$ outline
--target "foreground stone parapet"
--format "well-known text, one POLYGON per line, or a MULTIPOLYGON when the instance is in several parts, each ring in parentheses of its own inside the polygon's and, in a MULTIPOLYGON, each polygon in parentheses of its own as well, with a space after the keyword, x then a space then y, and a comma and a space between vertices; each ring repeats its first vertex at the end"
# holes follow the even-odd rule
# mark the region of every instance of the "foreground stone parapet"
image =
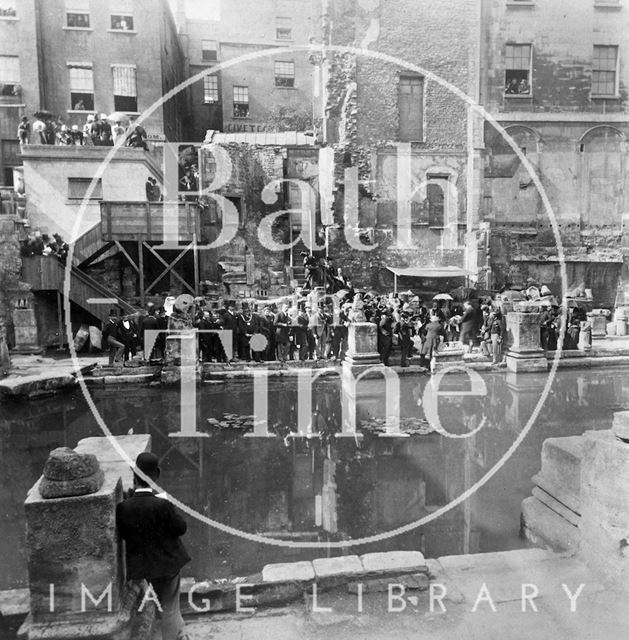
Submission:
MULTIPOLYGON (((140 588, 130 586, 125 580, 122 550, 115 524, 115 510, 122 497, 121 469, 129 469, 125 462, 117 463, 112 459, 116 453, 107 438, 91 438, 90 446, 84 444, 81 451, 62 450, 63 456, 55 456, 46 470, 55 477, 79 475, 92 470, 100 452, 110 460, 102 465, 103 482, 95 492, 76 496, 48 498, 41 494, 46 480, 41 477, 29 492, 25 501, 27 558, 30 598, 30 613, 20 631, 20 637, 30 640, 84 640, 96 638, 116 640, 130 640, 141 596, 140 588)), ((127 436, 123 445, 132 460, 148 446, 148 436, 127 436)), ((145 623, 136 628, 146 628, 145 623)))

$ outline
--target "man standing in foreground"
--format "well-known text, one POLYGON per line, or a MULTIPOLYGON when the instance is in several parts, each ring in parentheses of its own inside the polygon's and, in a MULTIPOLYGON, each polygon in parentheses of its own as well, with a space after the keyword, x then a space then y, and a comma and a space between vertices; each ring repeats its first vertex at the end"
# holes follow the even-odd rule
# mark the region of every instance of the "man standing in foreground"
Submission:
MULTIPOLYGON (((187 638, 179 604, 180 590, 180 569, 191 560, 180 539, 187 529, 186 523, 169 501, 154 494, 153 490, 138 475, 134 474, 134 493, 117 506, 116 521, 119 532, 126 544, 126 567, 128 580, 146 580, 150 582, 159 602, 159 607, 162 613, 162 640, 183 640, 187 638)), ((135 467, 156 482, 160 474, 158 459, 153 453, 145 452, 138 455, 135 467)))

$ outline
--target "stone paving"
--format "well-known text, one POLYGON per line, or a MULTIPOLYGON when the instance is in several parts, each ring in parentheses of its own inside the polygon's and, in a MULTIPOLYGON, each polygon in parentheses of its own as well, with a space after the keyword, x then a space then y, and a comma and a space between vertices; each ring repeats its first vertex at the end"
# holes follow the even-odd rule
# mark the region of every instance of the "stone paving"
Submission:
MULTIPOLYGON (((404 593, 394 585, 391 603, 387 591, 364 592, 361 612, 356 587, 351 584, 317 595, 316 601, 308 594, 303 601, 289 607, 258 610, 254 613, 204 615, 186 620, 190 640, 313 640, 334 638, 341 640, 415 640, 426 637, 436 640, 564 640, 625 640, 629 626, 629 612, 625 594, 608 590, 590 570, 573 558, 538 549, 446 557, 427 562, 433 586, 433 605, 431 611, 431 591, 406 589, 404 593), (522 599, 522 589, 531 599, 522 599), (572 612, 569 595, 573 597, 574 607, 572 612), (440 605, 437 597, 445 592, 440 605)), ((389 584, 401 584, 404 580, 390 579, 389 584)), ((153 640, 160 640, 160 633, 156 632, 153 640)))

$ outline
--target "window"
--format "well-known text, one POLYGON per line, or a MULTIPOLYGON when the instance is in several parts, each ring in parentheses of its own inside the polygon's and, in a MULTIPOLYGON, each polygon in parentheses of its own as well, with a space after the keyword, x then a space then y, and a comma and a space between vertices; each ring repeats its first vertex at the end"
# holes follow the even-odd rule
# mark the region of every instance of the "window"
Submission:
POLYGON ((2 161, 5 166, 14 166, 22 164, 20 153, 20 146, 18 140, 2 140, 2 161))
POLYGON ((205 62, 210 62, 217 61, 218 57, 218 45, 217 41, 211 40, 202 40, 202 60, 205 62))
POLYGON ((424 81, 422 77, 418 76, 408 76, 402 75, 399 80, 398 91, 399 133, 399 140, 405 142, 423 140, 423 85, 424 81))
POLYGON ((0 18, 13 18, 17 17, 16 4, 16 0, 0 0, 0 18))
POLYGON ((66 27, 73 28, 90 29, 90 17, 89 13, 81 12, 67 12, 67 20, 66 27))
POLYGON ((209 75, 204 77, 204 103, 209 104, 219 103, 218 78, 216 75, 209 75))
POLYGON ((128 65, 112 65, 114 100, 114 111, 137 112, 136 67, 128 65))
POLYGON ((20 72, 18 56, 5 56, 3 54, 0 58, 0 96, 14 96, 19 94, 20 72))
POLYGON ((507 44, 506 49, 505 80, 505 95, 523 95, 530 96, 531 92, 531 54, 532 46, 529 44, 507 44))
POLYGON ((594 46, 592 73, 592 95, 601 96, 613 96, 617 95, 617 82, 618 46, 594 46))
POLYGON ((111 14, 111 30, 122 31, 134 31, 134 21, 132 15, 127 15, 119 14, 115 15, 111 14))
POLYGON ((287 62, 275 61, 275 86, 282 87, 294 87, 295 77, 295 66, 294 62, 287 62))
POLYGON ((288 17, 276 17, 276 40, 292 40, 292 18, 288 17))
MULTIPOLYGON (((84 199, 86 196, 93 181, 93 178, 68 178, 68 199, 84 199)), ((102 200, 102 182, 99 178, 94 185, 89 199, 94 200, 102 200)))
POLYGON ((431 183, 428 184, 426 189, 428 208, 428 221, 429 227, 444 228, 445 212, 445 203, 444 188, 439 184, 431 183))
POLYGON ((94 94, 93 73, 92 64, 68 63, 69 74, 70 94, 70 102, 72 110, 81 110, 94 111, 94 94))
POLYGON ((249 117, 249 105, 248 86, 233 86, 233 118, 244 118, 249 117))

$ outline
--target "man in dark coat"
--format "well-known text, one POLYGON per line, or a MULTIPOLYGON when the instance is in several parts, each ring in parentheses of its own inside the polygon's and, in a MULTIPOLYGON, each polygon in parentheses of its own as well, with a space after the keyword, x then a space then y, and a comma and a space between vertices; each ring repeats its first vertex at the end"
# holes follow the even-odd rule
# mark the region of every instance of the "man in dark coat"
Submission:
MULTIPOLYGON (((178 640, 186 637, 184 624, 179 605, 181 568, 191 560, 180 539, 186 532, 187 525, 172 503, 162 497, 158 497, 143 479, 134 473, 134 493, 116 506, 116 522, 118 530, 125 544, 127 580, 147 580, 151 585, 153 592, 146 600, 158 600, 162 613, 162 640, 178 640)), ((136 458, 136 468, 155 482, 159 479, 160 471, 157 455, 144 451, 136 458)))
POLYGON ((221 323, 224 330, 232 332, 232 360, 237 353, 237 318, 235 312, 235 305, 232 301, 226 304, 226 308, 221 319, 221 323))
POLYGON ((380 355, 382 361, 385 366, 389 366, 389 359, 392 349, 392 341, 395 325, 392 310, 387 307, 380 321, 378 330, 379 338, 378 342, 380 355))
POLYGON ((120 363, 122 366, 122 361, 124 354, 125 346, 119 339, 119 324, 118 319, 114 312, 111 312, 107 321, 104 325, 102 332, 102 341, 103 345, 107 345, 109 352, 109 367, 114 366, 115 363, 120 363))
POLYGON ((413 338, 414 332, 413 327, 410 321, 410 316, 406 313, 401 314, 401 321, 397 327, 397 332, 401 349, 401 367, 409 367, 409 361, 412 357, 413 347, 413 338))

